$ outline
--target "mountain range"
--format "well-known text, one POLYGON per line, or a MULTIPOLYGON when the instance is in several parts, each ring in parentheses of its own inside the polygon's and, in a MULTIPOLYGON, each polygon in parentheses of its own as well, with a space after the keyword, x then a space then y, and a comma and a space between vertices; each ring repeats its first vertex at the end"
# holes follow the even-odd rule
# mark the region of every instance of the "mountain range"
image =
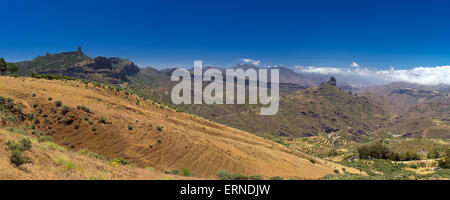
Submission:
MULTIPOLYGON (((80 48, 76 51, 40 56, 32 60, 17 63, 20 75, 41 74, 56 74, 118 85, 178 109, 227 125, 259 135, 267 137, 295 137, 319 135, 337 135, 341 140, 360 141, 381 134, 390 134, 408 137, 427 137, 450 138, 449 120, 449 99, 450 87, 445 85, 435 86, 426 86, 401 82, 378 86, 355 88, 346 83, 346 80, 337 80, 337 87, 327 83, 329 76, 306 73, 298 73, 291 69, 279 66, 280 74, 280 109, 278 114, 273 116, 258 116, 259 105, 173 105, 170 99, 171 88, 177 83, 170 81, 171 72, 175 69, 158 70, 150 67, 140 68, 128 59, 99 57, 91 58, 85 55, 80 48)), ((238 64, 234 68, 246 69, 251 68, 259 69, 256 65, 238 64)), ((210 66, 203 69, 215 68, 210 66)), ((224 68, 217 68, 223 72, 224 68)))

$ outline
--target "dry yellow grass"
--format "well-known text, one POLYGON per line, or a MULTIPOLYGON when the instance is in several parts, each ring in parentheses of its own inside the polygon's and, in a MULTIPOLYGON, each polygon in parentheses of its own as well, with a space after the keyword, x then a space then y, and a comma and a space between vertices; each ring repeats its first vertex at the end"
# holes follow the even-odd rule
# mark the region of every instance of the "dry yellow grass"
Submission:
POLYGON ((25 180, 29 179, 38 180, 109 180, 119 179, 122 180, 126 179, 133 180, 144 180, 159 179, 163 180, 178 179, 193 179, 188 177, 164 174, 160 172, 139 168, 135 168, 123 165, 113 166, 110 162, 93 158, 74 152, 72 152, 49 142, 42 143, 38 143, 36 139, 32 139, 32 147, 30 151, 24 151, 23 156, 28 157, 31 162, 17 167, 10 163, 9 154, 5 149, 5 142, 9 140, 13 140, 17 141, 26 136, 9 132, 5 130, 0 130, 0 180, 25 180))
MULTIPOLYGON (((57 122, 53 115, 49 114, 50 123, 40 122, 40 130, 47 134, 51 134, 57 143, 73 150, 88 149, 109 158, 123 158, 140 167, 152 166, 159 170, 171 170, 185 167, 192 171, 196 176, 204 178, 214 178, 216 172, 223 169, 232 172, 247 175, 257 174, 267 178, 273 176, 279 176, 287 178, 314 179, 333 173, 333 169, 343 167, 335 164, 331 165, 321 161, 314 164, 301 155, 295 154, 284 146, 242 131, 211 122, 188 114, 177 112, 149 101, 144 100, 132 95, 127 98, 124 93, 96 87, 91 84, 86 89, 83 83, 75 81, 44 80, 29 78, 0 77, 0 92, 1 96, 13 98, 15 102, 24 104, 24 113, 32 112, 34 103, 39 104, 43 109, 43 113, 50 113, 50 108, 54 105, 54 101, 59 100, 71 110, 66 116, 73 115, 75 119, 74 123, 79 123, 81 128, 77 129, 72 125, 57 122), (91 110, 93 114, 87 114, 83 111, 75 109, 79 105, 84 105, 91 110), (96 121, 101 117, 105 117, 110 124, 101 124, 96 121), (92 125, 82 119, 85 115, 95 123, 92 125), (162 131, 158 130, 158 126, 163 127, 162 131), (53 101, 49 101, 47 97, 52 97, 53 101), (96 131, 92 131, 92 126, 96 127, 96 131), (136 105, 136 98, 141 102, 136 105), (133 130, 128 129, 129 124, 133 130)), ((92 175, 79 175, 85 178, 92 175)), ((117 175, 117 178, 127 177, 117 175)), ((36 176, 42 179, 46 176, 36 176)))

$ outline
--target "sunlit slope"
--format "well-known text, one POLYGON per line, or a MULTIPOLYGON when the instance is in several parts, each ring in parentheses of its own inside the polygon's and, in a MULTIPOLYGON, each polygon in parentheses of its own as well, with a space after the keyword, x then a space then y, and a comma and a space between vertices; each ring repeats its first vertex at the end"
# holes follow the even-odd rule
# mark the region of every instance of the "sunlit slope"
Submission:
POLYGON ((35 138, 25 136, 19 133, 14 133, 4 129, 0 129, 0 180, 128 180, 150 180, 154 179, 163 180, 186 179, 194 179, 196 178, 174 175, 170 175, 158 172, 150 168, 146 169, 122 165, 113 165, 108 161, 96 158, 81 153, 68 150, 51 142, 40 142, 35 138), (26 157, 30 162, 17 167, 10 162, 9 153, 6 149, 6 141, 10 140, 18 142, 23 138, 30 138, 32 142, 31 150, 24 152, 22 156, 26 157))
POLYGON ((123 158, 141 167, 151 166, 159 170, 167 170, 187 168, 197 176, 204 177, 213 177, 216 172, 222 169, 246 175, 258 174, 267 177, 276 176, 311 179, 333 173, 334 167, 319 163, 314 164, 309 160, 293 154, 284 146, 251 134, 185 114, 123 92, 106 87, 102 87, 75 81, 46 80, 26 78, 0 77, 0 92, 1 96, 12 98, 18 104, 22 104, 22 113, 35 113, 42 111, 37 120, 21 122, 27 126, 33 125, 45 135, 51 135, 57 143, 73 150, 88 149, 110 158, 123 158), (68 106, 69 110, 65 115, 61 112, 64 106, 68 106), (82 109, 77 109, 77 106, 89 108, 89 113, 82 109), (63 106, 57 107, 55 101, 61 101, 63 106))

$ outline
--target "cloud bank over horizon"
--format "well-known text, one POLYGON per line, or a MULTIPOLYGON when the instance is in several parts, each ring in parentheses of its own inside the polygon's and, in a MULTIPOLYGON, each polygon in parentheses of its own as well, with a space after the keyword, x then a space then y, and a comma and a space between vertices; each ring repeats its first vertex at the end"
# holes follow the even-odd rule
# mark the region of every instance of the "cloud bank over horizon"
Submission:
POLYGON ((250 63, 257 66, 262 62, 259 60, 255 60, 247 58, 242 58, 239 60, 245 63, 250 63))
MULTIPOLYGON (((347 80, 351 80, 351 82, 363 82, 367 85, 381 84, 385 84, 393 82, 405 82, 426 85, 437 85, 441 84, 450 85, 450 66, 421 67, 416 67, 411 69, 397 70, 393 67, 388 70, 375 70, 359 67, 350 69, 348 68, 326 67, 304 66, 295 66, 295 70, 300 73, 309 73, 325 75, 333 75, 347 80)), ((353 85, 356 86, 365 86, 363 85, 353 85)))

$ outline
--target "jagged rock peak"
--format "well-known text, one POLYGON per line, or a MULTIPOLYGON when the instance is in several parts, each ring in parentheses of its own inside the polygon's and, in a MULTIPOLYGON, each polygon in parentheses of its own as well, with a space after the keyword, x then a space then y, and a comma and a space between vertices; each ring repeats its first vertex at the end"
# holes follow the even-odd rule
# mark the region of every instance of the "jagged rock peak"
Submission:
POLYGON ((336 81, 335 77, 331 76, 330 81, 329 80, 330 85, 335 86, 336 86, 336 81))

